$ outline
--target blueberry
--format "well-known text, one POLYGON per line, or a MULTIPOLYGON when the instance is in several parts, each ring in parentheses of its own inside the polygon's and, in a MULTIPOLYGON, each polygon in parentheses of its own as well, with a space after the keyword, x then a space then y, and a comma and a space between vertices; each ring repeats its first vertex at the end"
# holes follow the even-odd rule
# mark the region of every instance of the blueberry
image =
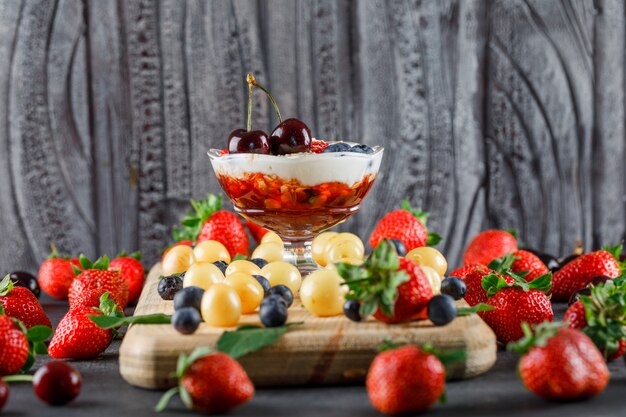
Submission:
POLYGON ((467 291, 466 283, 461 279, 455 276, 450 276, 441 281, 441 293, 453 297, 456 301, 464 297, 467 291))
POLYGON ((331 144, 322 151, 322 153, 327 153, 344 152, 349 151, 351 147, 349 144, 343 142, 339 142, 337 143, 333 143, 331 144))
MULTIPOLYGON (((275 327, 283 325, 287 321, 288 313, 288 307, 280 300, 272 299, 274 300, 265 301, 274 296, 269 296, 261 304, 259 311, 260 322, 266 327, 275 327)), ((280 298, 277 295, 276 298, 280 298)))
POLYGON ((280 296, 287 302, 287 306, 290 307, 293 303, 294 297, 292 291, 286 286, 282 284, 278 284, 278 285, 272 287, 268 290, 268 294, 270 295, 275 294, 280 296))
POLYGON ((199 312, 196 308, 190 307, 181 308, 175 312, 171 319, 171 324, 179 333, 184 334, 192 334, 196 331, 199 326, 202 319, 199 312))
POLYGON ((225 274, 227 269, 228 265, 225 261, 220 261, 222 260, 212 263, 220 269, 223 274, 225 274))
POLYGON ((374 152, 374 150, 370 147, 366 145, 362 144, 358 144, 358 145, 353 146, 348 150, 351 152, 357 153, 370 154, 374 152))
POLYGON ((361 322, 362 318, 360 314, 360 303, 356 300, 346 300, 343 306, 344 315, 349 319, 356 322, 361 322))
POLYGON ((269 291, 271 286, 269 280, 264 277, 260 275, 253 275, 253 276, 259 283, 262 287, 265 294, 269 291))
POLYGON ((158 292, 163 300, 171 300, 175 298, 176 293, 182 289, 182 278, 178 276, 167 276, 162 278, 161 278, 158 284, 158 292))
POLYGON ((445 294, 432 297, 427 306, 428 318, 437 326, 443 326, 453 321, 457 314, 457 309, 453 298, 446 294, 445 294))
POLYGON ((268 304, 276 304, 278 303, 283 305, 288 308, 287 302, 283 297, 277 294, 269 294, 262 300, 261 305, 268 304))
POLYGON ((407 252, 406 247, 402 241, 398 239, 389 239, 389 242, 393 244, 396 250, 396 251, 399 256, 405 256, 407 252))
POLYGON ((261 258, 254 258, 249 260, 260 268, 262 268, 268 264, 269 263, 265 260, 261 258))
POLYGON ((202 288, 194 286, 190 286, 182 289, 174 296, 174 307, 175 311, 187 307, 192 307, 200 311, 201 302, 204 292, 202 288))
POLYGON ((40 297, 41 290, 37 280, 33 275, 27 272, 21 271, 15 271, 10 273, 10 279, 15 286, 25 287, 29 290, 38 298, 40 297))

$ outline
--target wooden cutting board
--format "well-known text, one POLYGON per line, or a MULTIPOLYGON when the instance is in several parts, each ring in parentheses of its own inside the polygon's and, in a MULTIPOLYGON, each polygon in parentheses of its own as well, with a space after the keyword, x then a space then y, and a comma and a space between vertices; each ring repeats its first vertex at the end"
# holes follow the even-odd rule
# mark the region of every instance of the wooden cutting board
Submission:
MULTIPOLYGON (((447 375, 450 379, 469 378, 485 372, 492 367, 496 359, 496 341, 493 331, 476 315, 457 318, 447 326, 435 327, 428 321, 392 325, 388 325, 372 320, 360 323, 353 322, 342 316, 327 318, 319 318, 309 314, 296 299, 289 311, 289 322, 305 322, 290 330, 273 345, 241 358, 241 362, 256 386, 343 384, 362 382, 379 345, 386 339, 399 340, 420 345, 428 342, 438 348, 467 350, 467 360, 448 366, 447 375)), ((169 325, 132 325, 127 332, 120 349, 120 371, 123 378, 130 384, 141 387, 162 389, 175 385, 173 376, 179 354, 188 353, 198 346, 213 346, 225 328, 214 328, 203 323, 195 334, 186 336, 179 334, 169 325)), ((173 314, 173 302, 161 300, 156 288, 162 267, 158 263, 151 270, 135 311, 136 315, 159 313, 173 314)), ((260 324, 257 314, 241 316, 240 324, 260 324)))

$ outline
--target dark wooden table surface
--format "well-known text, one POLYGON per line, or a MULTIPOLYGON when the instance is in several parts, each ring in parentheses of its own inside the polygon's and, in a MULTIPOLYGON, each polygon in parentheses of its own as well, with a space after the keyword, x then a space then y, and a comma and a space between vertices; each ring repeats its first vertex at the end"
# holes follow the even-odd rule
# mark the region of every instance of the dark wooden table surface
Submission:
MULTIPOLYGON (((526 391, 515 374, 516 355, 506 352, 499 352, 497 363, 490 372, 473 380, 452 382, 447 385, 448 401, 445 405, 438 404, 426 415, 441 416, 521 416, 525 415, 569 417, 584 416, 626 416, 626 368, 624 362, 620 360, 610 365, 612 379, 606 391, 590 401, 563 404, 547 402, 526 391)), ((11 384, 11 397, 1 416, 69 416, 111 417, 138 416, 157 414, 152 410, 162 392, 134 388, 123 381, 119 374, 117 357, 120 342, 116 340, 103 356, 95 360, 73 362, 83 375, 83 390, 78 399, 68 406, 60 408, 49 407, 38 401, 30 388, 30 383, 11 384)), ((251 402, 231 413, 234 416, 326 416, 375 416, 380 415, 369 403, 365 390, 362 386, 338 387, 260 389, 251 402)), ((67 309, 65 303, 54 301, 44 296, 41 301, 55 326, 67 309)), ((190 415, 178 400, 171 403, 169 410, 161 415, 190 415)), ((44 357, 38 360, 37 366, 49 359, 44 357)), ((558 310, 562 315, 563 307, 558 305, 558 310)))

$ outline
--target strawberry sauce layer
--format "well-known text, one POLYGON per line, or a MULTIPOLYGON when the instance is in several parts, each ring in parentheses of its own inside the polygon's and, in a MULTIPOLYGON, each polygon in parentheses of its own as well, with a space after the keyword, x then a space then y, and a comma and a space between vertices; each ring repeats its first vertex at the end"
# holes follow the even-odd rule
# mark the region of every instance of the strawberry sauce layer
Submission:
POLYGON ((247 173, 243 176, 237 178, 221 174, 217 175, 219 182, 238 210, 243 215, 266 227, 282 231, 287 235, 304 236, 340 222, 357 210, 359 205, 372 186, 375 178, 373 174, 366 175, 359 181, 350 186, 341 182, 326 182, 314 185, 304 185, 297 179, 284 179, 277 176, 260 173, 247 173))

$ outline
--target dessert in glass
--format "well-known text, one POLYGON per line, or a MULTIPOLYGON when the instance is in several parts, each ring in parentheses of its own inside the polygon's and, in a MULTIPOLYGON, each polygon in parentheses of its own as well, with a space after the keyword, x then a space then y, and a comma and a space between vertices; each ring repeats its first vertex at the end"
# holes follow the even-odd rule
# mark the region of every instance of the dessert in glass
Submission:
POLYGON ((326 142, 313 139, 307 126, 298 119, 283 120, 271 95, 249 75, 248 130, 239 129, 230 133, 228 150, 211 149, 208 153, 218 181, 238 212, 246 219, 275 232, 283 239, 285 246, 285 260, 296 265, 304 276, 318 268, 311 255, 311 242, 317 234, 342 222, 357 211, 373 184, 379 169, 383 153, 383 147, 374 147, 348 142, 326 142), (250 126, 252 87, 260 88, 267 93, 277 112, 280 123, 270 136, 261 131, 251 131, 250 126))

